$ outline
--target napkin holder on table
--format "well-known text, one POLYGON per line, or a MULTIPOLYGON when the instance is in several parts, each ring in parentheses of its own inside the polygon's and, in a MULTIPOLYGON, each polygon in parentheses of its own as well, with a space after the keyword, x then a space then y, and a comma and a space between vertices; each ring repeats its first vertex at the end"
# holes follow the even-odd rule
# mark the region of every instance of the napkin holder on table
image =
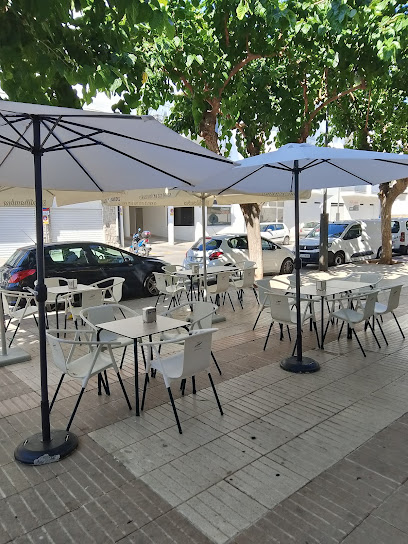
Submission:
POLYGON ((152 323, 156 322, 156 308, 154 307, 146 307, 142 309, 142 318, 144 323, 152 323))

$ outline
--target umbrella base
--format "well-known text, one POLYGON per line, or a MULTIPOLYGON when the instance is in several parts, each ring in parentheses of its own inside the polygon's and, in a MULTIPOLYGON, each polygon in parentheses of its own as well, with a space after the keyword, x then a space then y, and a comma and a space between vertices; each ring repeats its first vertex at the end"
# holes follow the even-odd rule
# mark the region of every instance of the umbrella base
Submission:
POLYGON ((42 437, 42 433, 38 433, 25 440, 17 447, 14 453, 15 459, 23 464, 34 465, 43 465, 58 461, 71 454, 78 447, 78 439, 76 435, 70 432, 63 430, 51 431, 51 440, 48 442, 43 442, 42 437))
POLYGON ((298 361, 297 356, 292 356, 283 360, 280 364, 281 368, 289 372, 298 373, 311 373, 320 370, 320 366, 318 362, 308 357, 303 357, 301 361, 298 361))
POLYGON ((31 355, 27 353, 23 350, 18 347, 13 347, 7 351, 4 355, 0 354, 0 367, 27 361, 31 359, 31 355))

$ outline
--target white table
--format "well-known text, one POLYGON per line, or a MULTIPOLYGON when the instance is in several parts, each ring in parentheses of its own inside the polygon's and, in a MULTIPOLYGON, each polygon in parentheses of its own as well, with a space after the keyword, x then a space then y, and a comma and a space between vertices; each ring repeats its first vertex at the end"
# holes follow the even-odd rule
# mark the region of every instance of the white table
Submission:
POLYGON ((80 293, 91 290, 96 290, 97 287, 90 285, 81 284, 77 284, 77 288, 71 288, 67 285, 63 285, 52 287, 47 287, 47 299, 49 294, 55 295, 56 326, 57 330, 59 327, 58 304, 58 297, 69 294, 75 294, 80 293))
MULTIPOLYGON (((364 282, 331 279, 326 281, 326 288, 324 291, 318 290, 316 282, 308 284, 301 285, 300 289, 301 295, 309 296, 311 299, 315 297, 320 297, 321 301, 321 329, 320 348, 324 349, 324 339, 325 335, 324 330, 324 304, 326 299, 333 296, 348 292, 356 291, 361 289, 374 288, 371 284, 364 282)), ((295 294, 295 288, 292 287, 287 291, 295 294)))
MULTIPOLYGON (((174 275, 183 278, 190 278, 190 298, 193 290, 193 286, 192 277, 195 276, 204 276, 204 271, 203 267, 200 267, 198 272, 195 272, 191 269, 180 270, 175 272, 174 275)), ((225 266, 217 265, 215 266, 207 266, 207 276, 213 275, 217 275, 218 273, 225 272, 230 272, 232 273, 240 270, 235 266, 225 266)), ((198 293, 198 297, 200 296, 198 293)))
POLYGON ((140 416, 139 401, 138 359, 138 353, 137 349, 138 339, 147 336, 151 342, 152 335, 183 327, 188 328, 189 324, 185 321, 179 320, 164 316, 157 315, 156 323, 145 323, 142 316, 138 316, 116 320, 95 325, 101 330, 106 330, 124 337, 134 340, 134 354, 135 376, 135 388, 136 410, 136 416, 140 416))

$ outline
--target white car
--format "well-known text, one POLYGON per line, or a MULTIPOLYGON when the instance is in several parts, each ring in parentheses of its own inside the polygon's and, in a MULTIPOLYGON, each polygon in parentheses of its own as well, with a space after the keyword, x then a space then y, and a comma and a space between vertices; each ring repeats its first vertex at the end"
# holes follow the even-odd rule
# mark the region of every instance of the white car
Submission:
MULTIPOLYGON (((230 234, 228 235, 217 235, 206 238, 207 266, 235 264, 249 259, 248 241, 246 234, 230 234)), ((261 233, 262 244, 263 264, 265 274, 289 274, 293 272, 294 264, 294 255, 289 249, 281 247, 270 240, 261 233)), ((193 263, 203 263, 203 248, 202 237, 187 251, 183 265, 189 269, 193 263)))
POLYGON ((316 227, 320 225, 321 224, 317 221, 311 221, 303 224, 302 225, 299 230, 300 235, 301 237, 305 237, 308 234, 316 227))
POLYGON ((261 233, 265 235, 269 240, 286 245, 290 244, 290 233, 288 227, 284 223, 270 222, 261 222, 260 227, 261 233))

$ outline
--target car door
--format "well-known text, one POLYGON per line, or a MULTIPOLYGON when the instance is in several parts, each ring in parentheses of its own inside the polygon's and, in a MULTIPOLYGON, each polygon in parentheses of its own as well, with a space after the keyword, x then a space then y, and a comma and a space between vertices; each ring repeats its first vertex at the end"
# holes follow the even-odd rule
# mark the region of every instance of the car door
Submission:
POLYGON ((141 257, 134 256, 115 247, 100 243, 89 243, 89 250, 93 258, 97 264, 97 269, 101 279, 112 277, 123 277, 128 285, 137 281, 137 278, 135 274, 135 269, 137 269, 136 260, 141 260, 141 257))
POLYGON ((238 263, 249 259, 248 241, 247 236, 239 236, 228 239, 227 243, 228 247, 228 256, 232 263, 238 263))
POLYGON ((278 243, 282 243, 284 239, 285 235, 284 226, 283 224, 276 224, 275 227, 275 234, 274 241, 276 241, 278 243))
POLYGON ((46 277, 60 276, 67 278, 73 278, 77 279, 78 283, 89 284, 99 279, 95 266, 87 253, 85 244, 81 244, 77 242, 69 244, 50 246, 46 247, 44 252, 45 262, 45 273, 46 277))
POLYGON ((362 237, 362 229, 360 224, 353 224, 343 236, 343 240, 347 241, 347 249, 349 256, 351 260, 360 260, 368 254, 369 250, 369 245, 366 239, 366 237, 362 237))
POLYGON ((273 242, 262 237, 261 239, 263 262, 264 273, 275 273, 280 271, 281 261, 282 256, 280 248, 273 242))

